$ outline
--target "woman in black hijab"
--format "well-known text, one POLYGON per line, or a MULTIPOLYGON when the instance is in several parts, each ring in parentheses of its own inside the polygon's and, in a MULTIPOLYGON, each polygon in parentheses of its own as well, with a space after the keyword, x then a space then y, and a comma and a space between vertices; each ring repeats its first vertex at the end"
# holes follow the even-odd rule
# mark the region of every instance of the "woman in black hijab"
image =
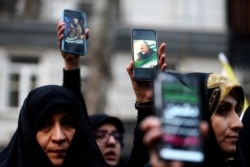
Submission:
POLYGON ((92 134, 84 116, 78 99, 69 91, 61 86, 51 85, 36 88, 29 93, 22 106, 19 117, 17 129, 8 145, 0 154, 0 167, 51 167, 55 166, 68 167, 82 166, 93 167, 106 166, 103 158, 91 134, 92 134))

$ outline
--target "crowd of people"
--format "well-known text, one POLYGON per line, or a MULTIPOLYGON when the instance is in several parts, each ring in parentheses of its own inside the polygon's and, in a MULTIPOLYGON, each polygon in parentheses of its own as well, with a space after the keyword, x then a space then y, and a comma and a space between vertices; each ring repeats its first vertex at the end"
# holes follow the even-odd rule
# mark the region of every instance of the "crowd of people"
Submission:
MULTIPOLYGON (((248 141, 249 137, 248 127, 249 109, 246 110, 242 121, 239 116, 243 113, 244 95, 244 90, 240 85, 233 82, 228 78, 219 74, 211 73, 187 73, 186 75, 196 81, 196 85, 200 86, 201 91, 202 111, 202 120, 200 123, 200 129, 202 136, 202 144, 204 156, 204 162, 195 164, 179 161, 178 159, 166 160, 160 159, 157 150, 157 143, 162 140, 163 133, 162 126, 162 119, 156 116, 154 112, 154 96, 152 81, 136 81, 133 76, 134 61, 129 62, 126 68, 135 96, 135 108, 137 111, 136 125, 134 129, 134 134, 133 145, 130 156, 127 162, 120 162, 122 150, 124 146, 123 139, 126 134, 124 126, 121 120, 117 117, 104 114, 96 115, 88 115, 87 109, 83 95, 81 91, 80 68, 80 56, 73 55, 59 50, 64 60, 65 65, 63 69, 63 83, 61 86, 57 85, 50 85, 42 86, 30 91, 22 105, 19 116, 17 128, 12 138, 7 146, 0 154, 0 167, 73 167, 77 166, 100 167, 119 167, 123 166, 132 167, 166 167, 189 166, 212 167, 210 166, 231 167, 245 167, 249 166, 248 151, 250 149, 248 141)), ((165 48, 167 44, 163 43, 159 46, 157 54, 159 59, 159 70, 168 73, 166 61, 165 48)), ((59 21, 57 27, 57 38, 59 45, 63 37, 63 32, 65 28, 65 22, 59 21)), ((89 28, 86 31, 86 37, 89 38, 89 28)))

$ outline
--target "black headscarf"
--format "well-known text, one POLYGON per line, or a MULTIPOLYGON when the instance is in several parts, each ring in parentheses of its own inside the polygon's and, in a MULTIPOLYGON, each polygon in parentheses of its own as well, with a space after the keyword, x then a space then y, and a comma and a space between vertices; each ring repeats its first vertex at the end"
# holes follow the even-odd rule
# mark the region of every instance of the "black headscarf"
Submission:
POLYGON ((39 126, 45 115, 54 110, 51 108, 60 107, 70 109, 70 110, 75 118, 75 128, 76 130, 66 156, 62 165, 64 167, 74 167, 78 166, 97 167, 101 167, 106 166, 103 157, 96 144, 86 120, 83 114, 81 106, 78 99, 69 91, 61 86, 49 85, 37 88, 31 91, 26 98, 22 106, 19 117, 17 130, 15 132, 9 144, 0 154, 0 167, 54 167, 36 140, 36 136, 39 126))

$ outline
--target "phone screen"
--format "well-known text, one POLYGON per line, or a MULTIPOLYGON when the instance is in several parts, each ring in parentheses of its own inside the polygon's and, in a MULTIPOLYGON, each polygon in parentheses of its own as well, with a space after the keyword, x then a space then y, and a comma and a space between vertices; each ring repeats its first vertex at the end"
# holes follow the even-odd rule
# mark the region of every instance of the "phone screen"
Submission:
POLYGON ((64 37, 62 41, 62 50, 69 53, 80 55, 85 55, 86 53, 86 38, 85 34, 86 20, 86 15, 85 13, 80 11, 74 11, 65 9, 63 15, 63 19, 65 23, 65 26, 64 37))
POLYGON ((189 78, 180 75, 180 78, 167 74, 160 74, 159 78, 155 82, 154 88, 155 90, 155 103, 157 114, 160 118, 162 122, 162 127, 164 134, 161 140, 157 146, 158 153, 161 158, 165 160, 176 160, 193 163, 202 162, 204 158, 203 151, 202 153, 201 135, 199 127, 201 118, 200 114, 201 112, 199 89, 196 87, 189 84, 189 78))
POLYGON ((157 48, 158 50, 157 41, 157 36, 155 30, 141 29, 132 29, 131 31, 132 41, 131 39, 132 49, 132 58, 134 62, 134 75, 135 79, 140 80, 153 80, 155 72, 157 71, 158 67, 158 59, 157 48))

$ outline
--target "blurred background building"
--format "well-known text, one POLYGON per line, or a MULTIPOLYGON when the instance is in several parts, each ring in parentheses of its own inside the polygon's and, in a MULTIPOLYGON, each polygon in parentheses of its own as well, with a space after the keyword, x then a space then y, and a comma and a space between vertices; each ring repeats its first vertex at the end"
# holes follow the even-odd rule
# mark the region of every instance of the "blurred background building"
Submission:
MULTIPOLYGON (((245 89, 248 99, 250 93, 249 58, 250 48, 250 3, 246 0, 237 1, 233 0, 158 0, 151 1, 135 0, 52 0, 0 0, 0 128, 0 146, 4 147, 9 140, 16 128, 19 108, 30 89, 46 84, 62 84, 62 76, 63 60, 59 52, 56 34, 56 25, 61 18, 63 9, 84 10, 87 14, 87 25, 91 30, 90 37, 88 41, 88 53, 81 58, 82 64, 81 70, 82 78, 82 87, 90 114, 103 112, 120 117, 126 124, 128 134, 132 133, 137 114, 134 108, 135 97, 125 67, 131 61, 130 28, 148 28, 157 30, 159 43, 163 42, 167 43, 166 51, 168 68, 182 72, 198 71, 203 72, 221 72, 222 68, 218 58, 218 53, 223 52, 227 55, 239 81, 245 89)), ((132 135, 128 135, 125 149, 126 155, 131 147, 132 135)))

